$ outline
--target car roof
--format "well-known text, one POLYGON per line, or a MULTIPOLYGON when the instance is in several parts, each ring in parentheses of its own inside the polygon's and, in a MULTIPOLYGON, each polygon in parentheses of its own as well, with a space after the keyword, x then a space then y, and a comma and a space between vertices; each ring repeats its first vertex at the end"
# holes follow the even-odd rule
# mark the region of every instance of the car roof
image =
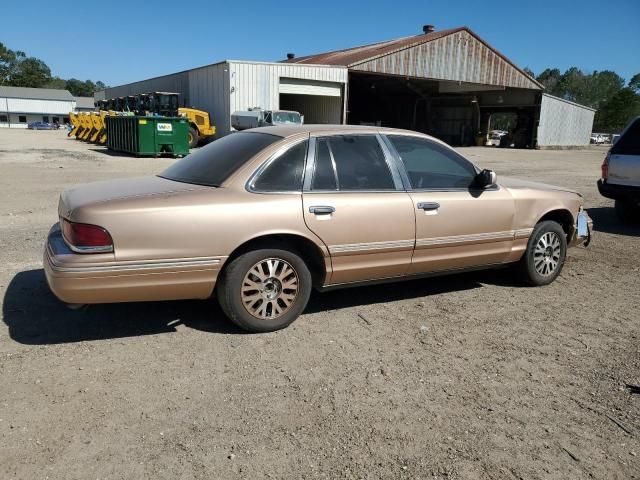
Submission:
POLYGON ((432 138, 434 138, 418 132, 384 127, 372 126, 350 125, 320 124, 307 124, 303 125, 280 125, 260 127, 244 131, 249 131, 274 135, 283 137, 287 137, 303 133, 323 132, 332 134, 357 133, 402 133, 432 138))

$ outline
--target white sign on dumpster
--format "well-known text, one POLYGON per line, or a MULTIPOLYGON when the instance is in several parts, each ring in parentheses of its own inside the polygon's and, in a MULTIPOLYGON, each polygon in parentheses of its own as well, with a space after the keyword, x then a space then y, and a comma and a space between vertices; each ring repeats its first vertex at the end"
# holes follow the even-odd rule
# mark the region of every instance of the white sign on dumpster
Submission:
POLYGON ((170 123, 157 123, 157 129, 158 131, 167 132, 171 132, 172 130, 172 124, 170 123))

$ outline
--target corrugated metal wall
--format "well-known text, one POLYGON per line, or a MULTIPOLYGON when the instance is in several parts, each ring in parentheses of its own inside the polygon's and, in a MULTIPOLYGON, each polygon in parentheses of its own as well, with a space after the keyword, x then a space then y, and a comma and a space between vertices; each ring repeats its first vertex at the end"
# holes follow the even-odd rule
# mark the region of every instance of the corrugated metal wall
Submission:
POLYGON ((186 71, 173 74, 140 81, 128 84, 105 89, 104 97, 108 99, 157 91, 173 92, 180 93, 182 97, 180 105, 189 104, 189 71, 186 71))
POLYGON ((230 107, 229 64, 225 62, 220 63, 196 69, 189 71, 189 96, 194 107, 208 112, 212 122, 216 127, 216 138, 229 132, 231 128, 229 111, 230 107))
POLYGON ((461 31, 426 43, 399 51, 374 60, 351 66, 351 70, 433 79, 468 82, 472 83, 542 90, 538 85, 482 42, 466 31, 461 31))
POLYGON ((279 109, 279 90, 280 78, 304 79, 346 84, 348 75, 346 67, 330 67, 324 66, 250 62, 235 62, 230 62, 230 81, 231 87, 234 91, 231 96, 231 111, 242 110, 250 107, 259 106, 265 109, 279 109))
POLYGON ((582 146, 590 144, 590 137, 593 125, 595 110, 543 93, 541 104, 540 119, 537 136, 538 147, 561 146, 582 146))

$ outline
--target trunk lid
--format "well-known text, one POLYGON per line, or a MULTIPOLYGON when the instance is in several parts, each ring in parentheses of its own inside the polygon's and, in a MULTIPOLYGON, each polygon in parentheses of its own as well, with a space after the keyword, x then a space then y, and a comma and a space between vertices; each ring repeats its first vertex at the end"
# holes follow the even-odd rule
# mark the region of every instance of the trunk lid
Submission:
POLYGON ((178 182, 155 176, 142 177, 96 182, 74 186, 63 191, 60 197, 58 211, 60 217, 69 218, 77 208, 90 205, 128 198, 170 194, 213 188, 178 182))

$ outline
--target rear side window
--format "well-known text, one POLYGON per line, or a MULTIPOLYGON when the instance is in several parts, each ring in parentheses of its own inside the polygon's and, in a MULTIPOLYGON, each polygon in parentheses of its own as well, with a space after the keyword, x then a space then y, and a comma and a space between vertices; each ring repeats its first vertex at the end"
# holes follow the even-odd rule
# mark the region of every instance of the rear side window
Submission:
POLYGON ((316 189, 336 189, 336 181, 338 190, 395 190, 394 182, 383 152, 376 137, 371 135, 345 135, 319 138, 317 143, 316 170, 312 187, 316 189))
POLYGON ((638 118, 628 127, 624 133, 618 140, 612 148, 610 153, 621 155, 640 155, 640 118, 638 118))
POLYGON ((251 185, 251 188, 258 191, 271 192, 301 191, 304 167, 308 142, 304 141, 295 145, 274 159, 270 161, 264 170, 261 171, 251 185))
POLYGON ((250 132, 239 132, 230 134, 209 144, 208 145, 178 161, 161 173, 160 177, 180 182, 209 186, 219 186, 231 175, 253 157, 268 146, 283 139, 281 137, 269 134, 250 132))
POLYGON ((473 165, 462 157, 439 144, 422 138, 389 135, 388 138, 397 151, 405 167, 412 189, 427 189, 468 188, 472 183, 476 175, 476 171, 473 165))

